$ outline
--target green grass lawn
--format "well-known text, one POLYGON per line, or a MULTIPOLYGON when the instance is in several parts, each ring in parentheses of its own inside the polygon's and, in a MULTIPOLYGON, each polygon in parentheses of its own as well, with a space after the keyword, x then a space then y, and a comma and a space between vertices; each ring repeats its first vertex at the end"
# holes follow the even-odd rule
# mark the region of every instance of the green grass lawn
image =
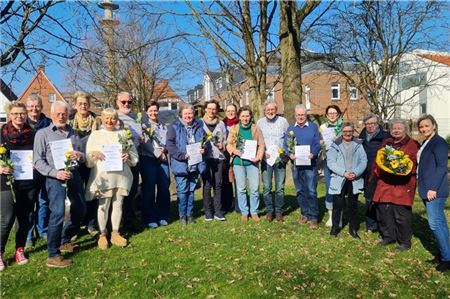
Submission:
MULTIPOLYGON (((41 240, 29 254, 30 264, 19 266, 9 260, 9 266, 1 275, 1 298, 88 298, 92 297, 107 298, 271 298, 275 297, 290 298, 449 298, 450 275, 437 272, 432 264, 426 262, 436 250, 436 245, 428 228, 423 204, 417 200, 414 209, 414 233, 412 250, 395 254, 395 245, 381 248, 377 246, 378 236, 364 234, 363 205, 360 206, 361 218, 360 241, 350 238, 346 226, 337 239, 329 238, 329 230, 322 222, 320 230, 312 231, 306 227, 297 225, 298 211, 292 188, 287 188, 287 214, 285 223, 241 223, 239 215, 235 213, 227 215, 227 221, 206 223, 199 216, 197 224, 184 227, 175 222, 167 227, 144 231, 129 237, 130 244, 126 249, 111 248, 106 251, 99 251, 94 240, 86 233, 76 242, 81 245, 81 250, 72 255, 74 265, 64 269, 49 269, 45 264, 47 253, 45 243, 41 240)), ((13 243, 10 239, 5 256, 10 257, 13 252, 13 243)), ((321 211, 323 215, 323 185, 319 189, 321 211)), ((201 201, 197 199, 196 208, 200 211, 201 201)), ((173 215, 175 215, 175 203, 173 203, 173 215)))

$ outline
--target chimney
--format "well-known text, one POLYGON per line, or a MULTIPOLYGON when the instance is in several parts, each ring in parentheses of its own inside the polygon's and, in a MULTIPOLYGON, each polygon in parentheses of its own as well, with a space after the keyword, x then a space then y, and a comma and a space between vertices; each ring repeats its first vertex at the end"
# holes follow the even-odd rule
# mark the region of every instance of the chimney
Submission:
POLYGON ((43 64, 39 64, 37 67, 37 71, 39 72, 40 71, 45 72, 45 65, 43 64))

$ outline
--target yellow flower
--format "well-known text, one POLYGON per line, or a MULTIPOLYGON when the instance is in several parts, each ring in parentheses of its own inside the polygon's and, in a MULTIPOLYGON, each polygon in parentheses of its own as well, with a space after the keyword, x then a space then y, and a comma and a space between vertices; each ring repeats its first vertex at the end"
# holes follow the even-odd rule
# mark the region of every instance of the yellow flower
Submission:
POLYGON ((278 148, 278 154, 280 154, 280 155, 284 153, 284 150, 282 148, 278 148))
POLYGON ((395 155, 399 157, 402 157, 404 154, 402 151, 396 150, 392 153, 395 155))
POLYGON ((394 160, 390 162, 390 166, 394 169, 397 169, 399 165, 398 161, 394 160))
POLYGON ((65 153, 65 157, 68 158, 72 157, 71 156, 71 152, 69 151, 65 153))
POLYGON ((212 133, 210 131, 206 133, 208 134, 206 135, 211 136, 212 133))
POLYGON ((289 135, 292 136, 294 136, 294 133, 292 129, 290 132, 289 130, 289 135))
POLYGON ((408 156, 407 154, 402 157, 406 160, 410 159, 409 158, 409 154, 408 156))
POLYGON ((152 130, 151 128, 147 128, 146 130, 149 134, 150 132, 151 134, 152 130))
POLYGON ((0 155, 2 155, 6 153, 7 151, 6 147, 2 146, 0 148, 0 155))
POLYGON ((407 166, 408 164, 408 159, 401 159, 401 163, 400 161, 401 166, 407 166))

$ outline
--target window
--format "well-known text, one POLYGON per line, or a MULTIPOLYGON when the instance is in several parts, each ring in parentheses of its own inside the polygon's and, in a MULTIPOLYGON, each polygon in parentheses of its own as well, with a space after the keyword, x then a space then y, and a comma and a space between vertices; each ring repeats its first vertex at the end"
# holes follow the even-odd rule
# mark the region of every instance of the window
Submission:
POLYGON ((216 78, 216 89, 218 90, 222 88, 223 86, 222 78, 218 78, 217 80, 216 78))
POLYGON ((54 93, 49 93, 48 96, 48 100, 51 104, 52 103, 56 101, 56 94, 54 93))
POLYGON ((160 106, 160 111, 170 110, 169 105, 167 102, 163 101, 159 102, 158 102, 160 106))
POLYGON ((331 99, 334 100, 339 100, 340 98, 340 84, 336 83, 332 83, 334 84, 331 84, 331 99))
POLYGON ((272 101, 276 100, 275 99, 275 92, 273 87, 271 90, 266 90, 267 96, 267 100, 272 101))
POLYGON ((178 108, 178 106, 176 102, 172 102, 171 104, 170 102, 170 109, 173 110, 177 110, 178 108))
POLYGON ((400 82, 401 90, 405 90, 409 89, 413 87, 424 86, 426 83, 426 75, 425 71, 420 73, 413 74, 405 76, 404 75, 401 79, 400 77, 400 82))
POLYGON ((426 114, 427 112, 427 107, 426 103, 422 103, 421 105, 420 103, 420 112, 421 116, 422 114, 426 114))
POLYGON ((305 99, 305 105, 307 110, 310 110, 311 109, 311 105, 310 101, 311 97, 311 89, 308 85, 306 86, 305 87, 304 93, 305 99))
POLYGON ((350 100, 357 100, 358 98, 358 89, 356 87, 352 86, 349 87, 349 92, 350 100))

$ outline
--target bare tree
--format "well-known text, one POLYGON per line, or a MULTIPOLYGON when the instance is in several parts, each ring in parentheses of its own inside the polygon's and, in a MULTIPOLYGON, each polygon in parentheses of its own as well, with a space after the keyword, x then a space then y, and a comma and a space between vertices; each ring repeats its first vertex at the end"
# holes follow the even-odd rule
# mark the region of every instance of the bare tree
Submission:
POLYGON ((211 43, 219 54, 224 59, 231 65, 240 70, 246 76, 249 87, 249 101, 256 118, 262 114, 261 109, 262 104, 267 98, 266 82, 267 76, 267 66, 270 58, 267 49, 267 44, 269 41, 270 29, 277 5, 277 1, 267 1, 251 2, 246 0, 229 2, 216 0, 212 2, 199 2, 193 3, 186 1, 194 19, 201 31, 203 36, 211 43))
MULTIPOLYGON (((351 85, 355 87, 366 97, 371 110, 383 119, 389 119, 396 113, 396 109, 414 98, 420 90, 416 92, 406 99, 399 100, 399 94, 402 90, 399 84, 399 76, 402 72, 400 63, 405 54, 421 47, 430 48, 434 41, 443 39, 436 38, 437 26, 435 21, 441 17, 441 8, 448 4, 435 1, 361 1, 363 2, 342 3, 336 6, 331 18, 336 22, 323 28, 318 34, 317 42, 321 43, 325 52, 330 53, 330 59, 327 64, 339 72, 347 78, 351 85)), ((421 89, 429 86, 432 82, 421 83, 421 89)), ((447 34, 446 40, 441 46, 448 44, 448 31, 439 31, 447 34)))
POLYGON ((302 54, 301 43, 304 38, 301 34, 301 28, 306 18, 320 5, 320 1, 315 1, 309 0, 303 3, 302 7, 297 7, 297 1, 281 0, 280 11, 280 40, 281 62, 281 80, 283 84, 283 101, 285 109, 285 115, 291 122, 294 118, 294 113, 295 105, 302 102, 302 92, 301 69, 302 54))
POLYGON ((3 73, 10 73, 13 80, 17 71, 22 70, 29 71, 36 68, 35 66, 44 62, 48 59, 72 58, 78 52, 83 48, 80 46, 82 38, 81 32, 77 30, 73 24, 69 25, 70 17, 57 14, 57 9, 63 8, 66 5, 70 5, 73 10, 83 10, 86 4, 80 1, 76 1, 66 4, 61 1, 1 1, 0 25, 1 65, 3 73))

